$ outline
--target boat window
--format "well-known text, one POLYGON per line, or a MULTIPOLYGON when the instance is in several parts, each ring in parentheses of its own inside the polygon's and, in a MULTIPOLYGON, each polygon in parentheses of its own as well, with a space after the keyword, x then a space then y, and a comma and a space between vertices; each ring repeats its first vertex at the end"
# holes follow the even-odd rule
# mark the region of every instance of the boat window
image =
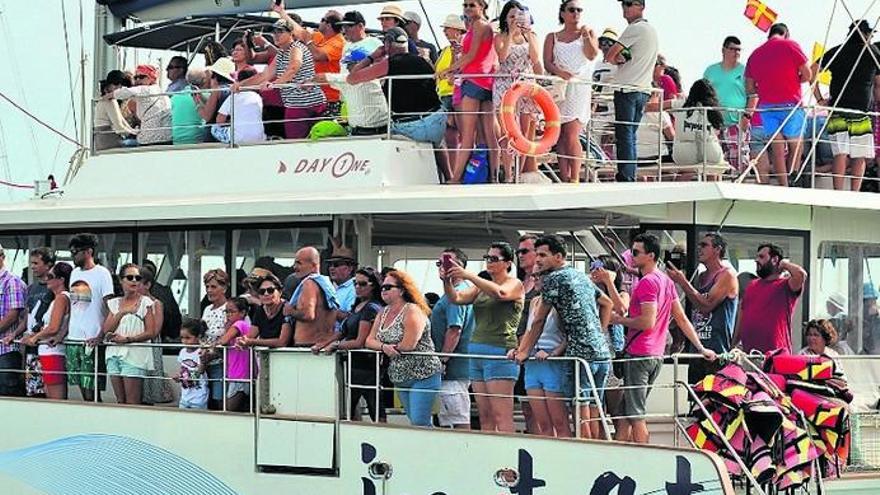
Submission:
POLYGON ((328 227, 323 226, 318 227, 304 227, 245 229, 232 231, 232 248, 234 255, 234 272, 231 276, 232 283, 237 287, 239 282, 255 267, 262 267, 270 270, 283 281, 292 271, 296 251, 305 246, 316 246, 322 253, 322 258, 326 258, 329 253, 324 252, 326 246, 330 246, 328 227))
POLYGON ((45 240, 44 235, 6 235, 0 237, 0 245, 2 245, 5 255, 5 267, 11 273, 20 276, 26 273, 28 276, 23 278, 29 280, 29 250, 39 247, 44 246, 45 240))
MULTIPOLYGON (((96 262, 107 268, 111 273, 115 274, 120 266, 136 261, 133 256, 133 235, 129 232, 108 233, 96 233, 98 240, 97 251, 95 255, 96 262)), ((57 260, 72 263, 73 258, 68 248, 70 238, 77 232, 72 232, 61 234, 55 234, 50 237, 50 246, 56 250, 57 260)))
MULTIPOLYGON (((758 245, 766 243, 772 243, 781 247, 786 258, 799 265, 805 267, 809 272, 809 263, 805 260, 806 244, 806 237, 795 235, 774 234, 770 231, 759 231, 731 228, 722 230, 722 234, 728 245, 727 256, 729 262, 739 275, 740 291, 740 296, 749 282, 755 278, 756 264, 754 259, 758 245)), ((802 346, 803 337, 801 331, 804 321, 804 299, 802 296, 793 312, 792 323, 792 344, 795 350, 799 350, 802 346)), ((711 230, 701 229, 698 233, 698 239, 711 230)), ((704 269, 701 265, 698 270, 704 269)))
POLYGON ((880 324, 875 296, 880 289, 880 245, 876 244, 836 242, 822 242, 819 246, 819 298, 816 302, 816 316, 830 318, 841 336, 855 352, 866 351, 872 355, 880 351, 880 324))
POLYGON ((158 270, 156 277, 157 282, 170 288, 176 300, 182 314, 198 318, 201 314, 201 302, 205 295, 202 277, 208 271, 214 269, 227 269, 226 258, 226 233, 222 230, 193 230, 189 231, 150 231, 138 233, 140 254, 137 260, 147 259, 155 263, 158 270))

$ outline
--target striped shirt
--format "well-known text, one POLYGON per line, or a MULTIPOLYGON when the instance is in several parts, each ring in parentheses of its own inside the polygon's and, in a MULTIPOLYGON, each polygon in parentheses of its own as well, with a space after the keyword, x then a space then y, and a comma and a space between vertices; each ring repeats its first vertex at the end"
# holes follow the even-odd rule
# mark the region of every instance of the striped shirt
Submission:
POLYGON ((375 128, 387 124, 388 114, 387 102, 379 81, 374 80, 352 85, 346 83, 346 74, 327 73, 325 76, 330 86, 340 91, 348 109, 348 119, 350 127, 369 128, 375 128))
MULTIPOLYGON (((26 296, 27 288, 22 280, 5 269, 0 269, 0 319, 4 318, 13 309, 24 310, 26 306, 26 296)), ((0 355, 19 351, 19 345, 14 343, 8 346, 0 344, 0 355)), ((4 338, 18 327, 18 320, 10 323, 6 330, 0 333, 0 338, 4 338)))
POLYGON ((304 86, 285 87, 280 89, 282 100, 285 107, 290 108, 308 108, 318 106, 326 103, 326 98, 319 86, 312 84, 316 74, 313 56, 306 46, 298 41, 293 41, 290 48, 278 51, 275 61, 276 65, 275 76, 280 77, 286 72, 290 61, 291 50, 296 46, 302 53, 302 64, 290 82, 294 84, 309 84, 304 86))

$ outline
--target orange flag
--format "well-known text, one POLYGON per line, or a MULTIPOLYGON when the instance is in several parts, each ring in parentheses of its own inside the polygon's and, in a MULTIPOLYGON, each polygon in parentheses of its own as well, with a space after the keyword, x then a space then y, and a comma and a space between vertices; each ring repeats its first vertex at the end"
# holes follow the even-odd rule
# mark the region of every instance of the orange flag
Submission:
POLYGON ((764 32, 769 31, 770 27, 776 22, 778 15, 775 11, 770 8, 762 0, 748 0, 748 2, 744 14, 757 28, 764 32))

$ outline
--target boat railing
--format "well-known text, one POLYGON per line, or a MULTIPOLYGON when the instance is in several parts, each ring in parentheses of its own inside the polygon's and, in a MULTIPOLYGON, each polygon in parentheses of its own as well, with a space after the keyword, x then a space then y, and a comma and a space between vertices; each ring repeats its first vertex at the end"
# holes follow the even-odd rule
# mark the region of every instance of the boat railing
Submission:
MULTIPOLYGON (((565 81, 555 76, 494 74, 486 77, 535 81, 548 87, 558 98, 580 85, 589 86, 591 115, 581 134, 583 155, 568 155, 557 149, 547 154, 535 157, 547 176, 556 177, 553 167, 562 157, 578 160, 586 165, 582 179, 593 182, 613 181, 619 164, 614 139, 614 127, 622 125, 637 126, 637 155, 633 161, 638 165, 637 178, 644 181, 712 180, 717 181, 796 184, 802 187, 847 189, 866 179, 857 164, 851 174, 833 162, 833 141, 828 132, 829 119, 834 113, 880 120, 880 112, 866 112, 815 105, 797 107, 761 108, 750 111, 740 108, 696 106, 680 107, 664 102, 663 90, 654 88, 637 88, 576 78, 565 81), (615 121, 612 96, 615 91, 641 91, 649 94, 651 99, 641 122, 615 121), (665 135, 671 121, 688 120, 687 126, 697 126, 696 132, 701 138, 686 142, 665 135), (777 152, 770 146, 774 142, 782 142, 782 131, 791 132, 788 122, 796 123, 800 121, 800 149, 794 149, 793 137, 789 151, 777 152), (783 125, 773 134, 768 136, 758 122, 770 112, 784 112, 783 125), (715 111, 723 116, 725 128, 718 130, 707 123, 716 120, 715 111), (807 118, 794 117, 801 111, 806 112, 807 118), (658 111, 662 106, 671 119, 658 111), (695 111, 701 119, 691 119, 695 111), (684 151, 674 150, 673 143, 684 151)), ((213 128, 228 128, 228 143, 199 142, 191 145, 157 146, 152 145, 138 146, 133 138, 115 140, 117 145, 110 149, 98 149, 99 136, 118 133, 112 129, 93 129, 92 153, 187 149, 193 146, 224 146, 233 147, 265 144, 261 142, 245 142, 235 135, 235 99, 231 100, 229 120, 223 124, 176 124, 148 129, 167 132, 169 141, 171 130, 202 128, 206 142, 213 128), (116 148, 124 143, 128 148, 116 148)), ((423 114, 390 113, 383 98, 378 112, 384 114, 384 124, 371 130, 374 138, 401 138, 392 126, 397 121, 423 114)), ((520 167, 529 156, 515 151, 502 139, 497 143, 476 143, 469 151, 485 150, 511 155, 515 161, 514 178, 518 182, 520 167)), ((213 92, 229 92, 230 88, 195 88, 173 93, 158 93, 135 98, 150 99, 190 94, 205 97, 213 92)), ((389 100, 394 94, 394 81, 434 78, 426 75, 388 76, 366 83, 386 86, 389 100)), ((316 82, 301 84, 293 83, 236 88, 236 92, 324 85, 316 82)), ((313 122, 329 120, 334 117, 319 116, 296 119, 264 119, 263 124, 283 125, 289 122, 313 122)), ((462 115, 484 115, 493 111, 462 112, 458 109, 443 108, 451 122, 462 115)), ((850 143, 850 151, 861 150, 857 155, 871 156, 868 144, 850 143)), ((321 139, 352 139, 360 137, 347 135, 321 139)), ((455 150, 442 146, 434 151, 449 153, 455 150)), ((543 121, 537 117, 533 122, 539 131, 543 121)), ((576 119, 577 115, 563 115, 563 120, 576 119)), ((467 79, 470 75, 457 75, 456 79, 467 79)), ((344 88, 348 83, 333 83, 344 88)))
MULTIPOLYGON (((555 397, 520 396, 515 393, 509 398, 522 401, 559 400, 571 407, 570 412, 576 438, 588 437, 610 439, 622 420, 642 419, 653 425, 671 424, 674 429, 671 439, 655 441, 681 446, 681 438, 686 438, 686 445, 694 446, 684 430, 694 416, 689 412, 695 408, 711 419, 687 380, 686 364, 702 357, 694 354, 674 354, 662 358, 665 364, 657 381, 646 387, 637 385, 613 383, 597 384, 588 361, 569 357, 549 358, 556 361, 573 363, 581 372, 573 374, 575 392, 587 388, 581 380, 586 379, 589 383, 590 397, 580 395, 555 397), (648 388, 648 406, 643 416, 627 416, 614 403, 627 389, 648 388), (588 406, 596 408, 585 416, 581 409, 588 406), (600 427, 592 434, 586 432, 596 423, 600 427)), ((215 378, 208 378, 208 384, 220 383, 224 392, 221 410, 211 413, 238 412, 257 416, 273 414, 273 399, 268 390, 284 388, 269 382, 269 360, 275 355, 311 356, 318 359, 333 358, 335 363, 328 369, 337 369, 339 405, 335 407, 335 419, 356 420, 351 416, 353 390, 367 390, 376 395, 376 415, 370 419, 378 423, 380 408, 394 408, 382 395, 403 391, 415 393, 438 393, 434 390, 408 389, 391 384, 383 378, 384 371, 376 358, 373 383, 362 383, 353 377, 351 363, 354 356, 365 353, 379 356, 381 352, 370 350, 351 350, 315 355, 310 348, 257 348, 239 348, 248 351, 250 379, 231 379, 225 372, 215 378), (233 383, 244 383, 248 392, 247 407, 239 411, 228 411, 226 388, 233 383)), ((880 393, 880 356, 856 355, 843 355, 834 358, 846 372, 847 383, 855 398, 850 406, 853 436, 848 470, 880 470, 880 412, 876 409, 880 393)), ((31 369, 0 369, 4 373, 76 376, 88 375, 97 389, 101 380, 114 376, 105 371, 99 358, 90 372, 38 371, 31 369)), ((106 350, 115 347, 162 349, 174 350, 192 346, 176 343, 141 343, 121 344, 103 343, 98 345, 106 350)), ((505 356, 446 353, 401 353, 406 354, 466 360, 505 360, 505 356)), ((737 360, 751 371, 760 372, 761 355, 737 360)), ((163 373, 141 377, 146 380, 173 382, 173 374, 166 368, 163 373)), ((202 349, 216 351, 227 362, 231 348, 222 346, 197 346, 202 349)), ((636 358, 612 359, 611 364, 623 364, 639 359, 662 359, 657 357, 636 358)), ((87 346, 83 341, 66 341, 67 346, 87 346)), ((101 399, 96 392, 91 399, 96 403, 101 399)), ((662 436, 662 432, 652 430, 652 436, 662 436)), ((712 424, 713 429, 719 432, 717 424, 712 424)), ((497 395, 483 393, 485 397, 497 395)))

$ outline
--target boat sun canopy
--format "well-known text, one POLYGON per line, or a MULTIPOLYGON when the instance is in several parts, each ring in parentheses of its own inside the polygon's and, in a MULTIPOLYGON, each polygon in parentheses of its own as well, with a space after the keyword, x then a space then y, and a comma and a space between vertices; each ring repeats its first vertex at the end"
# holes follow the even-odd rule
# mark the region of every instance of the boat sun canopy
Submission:
MULTIPOLYGON (((212 39, 219 32, 221 42, 229 49, 234 41, 241 37, 228 35, 237 32, 242 33, 246 30, 271 32, 271 25, 278 20, 274 17, 254 15, 202 15, 192 16, 142 25, 129 29, 105 35, 103 40, 111 46, 189 52, 195 51, 204 38, 212 39)), ((303 23, 309 27, 315 27, 309 23, 303 23)))
MULTIPOLYGON (((234 1, 212 0, 95 0, 100 4, 108 6, 113 15, 120 18, 135 18, 143 22, 159 21, 191 15, 195 16, 208 15, 232 15, 266 11, 269 0, 238 0, 234 1)), ((329 8, 363 4, 378 3, 385 0, 288 0, 286 4, 287 8, 303 9, 308 8, 329 8)))

